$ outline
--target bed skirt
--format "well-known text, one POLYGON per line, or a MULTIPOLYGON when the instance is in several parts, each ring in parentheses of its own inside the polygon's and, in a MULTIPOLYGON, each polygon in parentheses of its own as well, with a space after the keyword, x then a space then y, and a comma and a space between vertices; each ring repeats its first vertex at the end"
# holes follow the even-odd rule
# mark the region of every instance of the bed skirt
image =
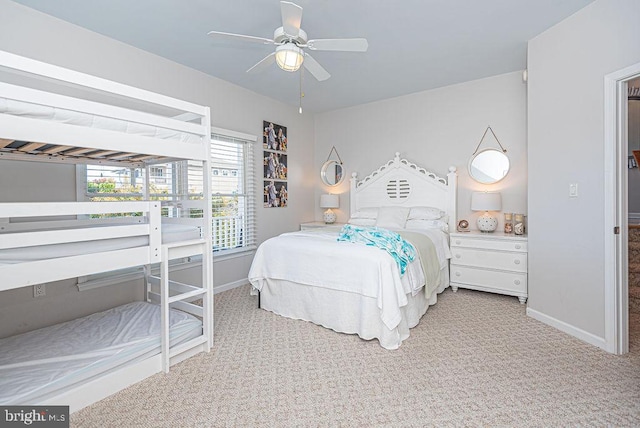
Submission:
POLYGON ((261 280, 262 286, 260 297, 261 308, 279 315, 289 318, 309 321, 340 333, 355 334, 366 340, 378 339, 381 346, 386 349, 397 349, 403 341, 410 336, 410 329, 416 326, 429 307, 437 302, 437 295, 449 286, 449 271, 448 266, 441 270, 439 287, 429 296, 424 295, 424 288, 414 296, 407 294, 408 304, 401 308, 402 319, 399 325, 391 330, 382 321, 376 299, 353 293, 295 283, 290 281, 270 279, 261 280))

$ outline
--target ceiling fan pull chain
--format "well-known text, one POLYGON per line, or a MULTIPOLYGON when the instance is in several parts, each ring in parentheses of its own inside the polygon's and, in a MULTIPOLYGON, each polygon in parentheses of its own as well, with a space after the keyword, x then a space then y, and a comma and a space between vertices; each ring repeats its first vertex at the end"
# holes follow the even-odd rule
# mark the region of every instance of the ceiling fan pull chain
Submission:
POLYGON ((299 114, 302 114, 302 100, 304 96, 303 87, 303 79, 304 67, 301 67, 300 72, 300 85, 299 92, 300 90, 299 107, 299 114))

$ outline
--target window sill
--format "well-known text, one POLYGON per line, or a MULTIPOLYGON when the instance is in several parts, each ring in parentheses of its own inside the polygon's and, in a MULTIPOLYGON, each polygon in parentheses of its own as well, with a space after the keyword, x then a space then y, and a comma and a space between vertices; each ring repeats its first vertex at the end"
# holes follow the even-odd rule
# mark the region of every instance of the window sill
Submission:
POLYGON ((255 252, 256 246, 251 246, 251 247, 223 250, 219 252, 213 252, 213 262, 224 261, 236 258, 243 257, 252 256, 255 252))

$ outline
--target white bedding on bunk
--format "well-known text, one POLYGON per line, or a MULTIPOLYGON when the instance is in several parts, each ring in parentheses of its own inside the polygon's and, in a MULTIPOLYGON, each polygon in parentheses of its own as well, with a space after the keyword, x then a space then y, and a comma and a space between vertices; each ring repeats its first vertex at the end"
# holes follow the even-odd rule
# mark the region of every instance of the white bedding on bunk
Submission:
MULTIPOLYGON (((97 252, 120 250, 127 248, 140 247, 149 243, 149 238, 146 236, 135 236, 127 238, 101 239, 93 241, 75 242, 62 244, 44 245, 35 247, 15 248, 0 250, 0 265, 7 264, 21 263, 31 261, 50 259, 60 257, 68 257, 82 254, 99 253, 97 252)), ((171 242, 184 241, 195 239, 200 239, 200 228, 195 226, 191 226, 179 224, 168 223, 162 225, 162 243, 167 244, 171 242)))
MULTIPOLYGON (((401 308, 407 304, 407 294, 415 294, 425 283, 425 278, 419 258, 408 264, 405 274, 401 276, 396 262, 389 254, 375 247, 338 241, 339 228, 330 227, 312 230, 288 233, 270 239, 262 243, 256 253, 248 277, 255 290, 261 290, 268 279, 282 280, 334 290, 349 292, 376 299, 382 321, 391 330, 397 327, 402 318, 401 308)), ((435 229, 419 231, 432 238, 440 265, 433 268, 439 270, 447 265, 447 260, 450 256, 447 236, 444 232, 435 229)))
POLYGON ((198 143, 202 139, 197 135, 149 125, 80 112, 54 107, 20 101, 4 98, 0 98, 0 113, 37 119, 46 120, 75 125, 102 129, 162 139, 169 139, 189 143, 198 143))
MULTIPOLYGON (((145 302, 134 302, 74 320, 0 340, 0 405, 23 404, 36 404, 48 396, 61 393, 78 384, 133 362, 139 361, 160 353, 160 306, 145 302)), ((170 341, 172 346, 201 335, 203 323, 192 315, 176 310, 170 310, 170 341)))
MULTIPOLYGON (((147 245, 149 241, 147 236, 130 237, 58 244, 30 247, 0 250, 0 265, 5 264, 11 264, 62 257, 99 252, 110 251, 147 245)), ((194 226, 175 224, 162 224, 162 241, 164 244, 174 242, 200 239, 200 229, 194 226)))

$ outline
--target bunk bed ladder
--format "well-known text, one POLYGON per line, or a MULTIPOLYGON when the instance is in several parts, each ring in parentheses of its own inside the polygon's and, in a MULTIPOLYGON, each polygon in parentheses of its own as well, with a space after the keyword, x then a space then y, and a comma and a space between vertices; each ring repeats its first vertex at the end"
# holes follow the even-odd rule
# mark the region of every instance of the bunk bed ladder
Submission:
POLYGON ((150 291, 148 295, 150 300, 160 301, 161 309, 161 345, 162 367, 164 371, 168 372, 173 359, 191 355, 184 355, 193 350, 203 350, 208 352, 211 348, 212 310, 212 292, 210 279, 211 271, 210 258, 206 257, 208 248, 206 239, 177 242, 163 245, 161 251, 160 276, 148 275, 149 291, 152 285, 160 285, 160 294, 150 291), (203 330, 201 335, 177 346, 171 346, 170 339, 170 310, 172 306, 200 317, 203 323, 203 330), (202 286, 189 285, 169 279, 169 260, 195 256, 193 255, 202 255, 202 286), (202 298, 202 307, 190 303, 202 298))

